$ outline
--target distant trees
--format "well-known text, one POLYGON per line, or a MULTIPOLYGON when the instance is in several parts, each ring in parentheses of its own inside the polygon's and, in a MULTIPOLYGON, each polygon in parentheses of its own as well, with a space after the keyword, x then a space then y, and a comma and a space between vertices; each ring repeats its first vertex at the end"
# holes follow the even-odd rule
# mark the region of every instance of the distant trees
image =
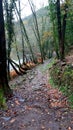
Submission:
MULTIPOLYGON (((37 58, 37 53, 40 53, 40 56, 39 57, 41 57, 41 63, 43 63, 43 57, 45 60, 46 55, 48 51, 48 48, 49 46, 48 46, 48 42, 47 41, 48 38, 46 38, 46 40, 43 40, 45 42, 46 41, 46 44, 44 44, 44 46, 42 45, 42 38, 44 36, 44 31, 46 31, 45 28, 43 29, 43 27, 45 24, 43 25, 43 24, 45 22, 46 23, 46 21, 45 18, 44 18, 45 16, 43 16, 43 20, 42 20, 42 17, 40 18, 39 19, 41 19, 41 24, 40 24, 41 26, 39 26, 38 21, 40 21, 40 20, 38 20, 38 18, 37 18, 37 13, 36 13, 35 7, 33 3, 32 0, 28 0, 29 1, 30 7, 32 12, 32 19, 34 19, 32 20, 33 23, 32 24, 33 24, 32 32, 35 37, 32 42, 30 37, 31 37, 31 34, 29 34, 30 31, 28 31, 28 29, 26 28, 26 26, 23 20, 22 20, 22 18, 21 18, 21 1, 19 0, 17 1, 17 0, 4 0, 4 9, 5 11, 4 12, 5 12, 5 25, 6 25, 6 35, 7 37, 6 37, 6 40, 7 40, 6 42, 7 42, 7 58, 8 58, 8 75, 10 79, 9 72, 10 72, 10 64, 15 71, 16 71, 17 74, 21 74, 26 72, 24 72, 25 70, 24 69, 25 67, 23 68, 21 67, 22 66, 21 64, 22 64, 21 62, 21 59, 22 59, 24 65, 25 64, 25 66, 26 66, 26 63, 25 62, 28 62, 30 60, 33 61, 34 63, 37 63, 39 61, 37 60, 38 58, 37 58), (16 57, 18 61, 18 63, 16 63, 15 61, 13 61, 13 59, 11 59, 11 53, 13 49, 16 51, 15 53, 16 53, 16 57), (14 16, 17 18, 18 21, 16 22, 14 21, 14 16), (34 48, 32 43, 36 44, 36 48, 34 48), (18 30, 19 32, 16 32, 17 30, 15 29, 15 27, 17 28, 18 27, 18 30), (30 59, 27 58, 27 55, 29 55, 30 59), (19 33, 19 35, 16 34, 19 33), (38 51, 35 51, 35 50, 38 50, 38 51), (43 23, 42 21, 44 21, 43 23), (42 32, 40 30, 42 30, 42 32), (41 34, 43 35, 41 36, 41 34), (21 47, 19 48, 19 46, 21 47), (44 48, 46 48, 45 50, 44 48), (26 50, 28 51, 26 52, 26 50), (35 43, 35 42, 37 42, 35 43), (12 48, 12 47, 14 47, 12 48), (42 29, 43 29, 43 30, 42 29), (30 35, 30 36, 29 36, 30 35), (37 43, 37 44, 36 43, 37 43), (47 50, 47 51, 46 51, 47 50), (29 53, 29 54, 28 54, 29 53), (22 69, 21 68, 22 68, 22 69)), ((30 29, 31 27, 30 28, 28 27, 30 29)), ((26 68, 28 68, 26 67, 26 68)))
POLYGON ((12 95, 12 92, 8 84, 7 73, 7 63, 6 50, 6 42, 5 35, 4 22, 3 11, 2 0, 0 0, 0 90, 1 88, 3 92, 6 97, 8 97, 12 95))
POLYGON ((51 51, 51 50, 50 46, 51 48, 50 44, 51 45, 49 41, 50 38, 48 37, 51 36, 46 34, 50 34, 50 32, 49 25, 51 24, 47 24, 49 19, 47 15, 48 13, 46 12, 48 12, 47 7, 43 7, 42 10, 42 16, 41 14, 39 18, 38 19, 38 14, 36 10, 36 4, 35 6, 32 0, 28 0, 32 13, 32 17, 33 15, 32 20, 32 28, 35 38, 37 42, 37 46, 39 49, 40 54, 41 58, 41 63, 43 63, 43 62, 46 58, 50 58, 49 55, 51 51), (43 10, 45 10, 46 11, 45 15, 43 14, 43 10), (40 24, 39 22, 40 20, 40 24))
POLYGON ((33 27, 34 31, 36 37, 37 43, 39 47, 41 56, 42 64, 43 62, 43 52, 41 44, 41 40, 39 31, 37 17, 35 7, 35 6, 32 1, 33 0, 28 0, 32 13, 33 17, 34 29, 33 27))

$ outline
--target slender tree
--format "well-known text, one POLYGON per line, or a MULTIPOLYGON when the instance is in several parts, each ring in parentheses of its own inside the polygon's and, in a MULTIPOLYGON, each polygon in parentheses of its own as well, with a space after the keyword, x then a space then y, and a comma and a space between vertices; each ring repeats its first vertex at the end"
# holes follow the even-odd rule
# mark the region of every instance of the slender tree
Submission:
POLYGON ((3 11, 2 0, 0 0, 0 87, 3 91, 5 96, 8 97, 12 95, 12 92, 8 84, 7 73, 7 64, 6 51, 6 44, 5 35, 4 22, 3 11))
POLYGON ((49 13, 51 24, 51 29, 53 37, 54 45, 54 49, 56 53, 57 58, 59 59, 59 47, 57 35, 57 25, 56 12, 56 4, 52 1, 54 0, 49 0, 49 13))
MULTIPOLYGON (((11 46, 13 42, 14 30, 13 16, 14 5, 14 1, 12 0, 10 0, 10 2, 7 0, 4 1, 4 5, 5 9, 4 7, 5 11, 5 15, 6 13, 5 17, 6 15, 5 20, 6 24, 7 38, 7 57, 10 58, 11 50, 12 49, 11 46)), ((8 76, 10 80, 10 68, 9 59, 8 61, 8 76)))
POLYGON ((21 29, 23 28, 22 32, 21 32, 24 37, 25 40, 31 53, 33 61, 36 62, 33 52, 30 42, 26 29, 24 24, 21 18, 20 13, 20 12, 17 7, 16 3, 14 3, 16 11, 19 17, 21 29))
POLYGON ((33 2, 31 1, 33 0, 28 0, 30 6, 33 16, 34 30, 37 42, 38 45, 40 50, 41 58, 42 61, 41 61, 43 64, 43 53, 42 48, 40 35, 39 30, 37 18, 35 7, 33 2))

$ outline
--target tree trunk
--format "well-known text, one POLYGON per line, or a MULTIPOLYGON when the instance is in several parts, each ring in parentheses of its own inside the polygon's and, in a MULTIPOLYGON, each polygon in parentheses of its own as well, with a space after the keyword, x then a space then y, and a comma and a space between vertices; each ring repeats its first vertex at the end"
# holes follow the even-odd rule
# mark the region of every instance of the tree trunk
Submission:
POLYGON ((6 51, 6 45, 5 36, 4 23, 3 13, 2 0, 0 0, 0 87, 3 91, 5 96, 8 97, 10 97, 12 94, 12 92, 8 84, 7 73, 7 64, 6 51))
POLYGON ((63 17, 62 32, 62 48, 61 46, 62 50, 61 55, 61 59, 64 59, 65 55, 64 52, 65 48, 64 44, 65 42, 65 38, 66 26, 66 21, 68 8, 67 4, 66 3, 64 9, 65 13, 63 17))
POLYGON ((59 42, 60 56, 60 60, 63 60, 64 58, 64 53, 65 49, 64 45, 65 41, 65 37, 66 25, 67 12, 68 8, 67 4, 65 4, 64 9, 65 13, 63 17, 63 23, 61 23, 62 19, 61 21, 61 15, 60 4, 60 0, 57 0, 57 4, 56 2, 57 6, 57 16, 58 26, 58 30, 59 42))
POLYGON ((57 16, 58 28, 58 35, 59 39, 58 37, 59 41, 59 45, 60 55, 60 60, 62 60, 62 54, 63 56, 62 52, 65 50, 61 50, 64 48, 62 48, 63 46, 62 37, 62 33, 61 26, 62 28, 61 19, 61 15, 60 4, 60 0, 57 0, 56 4, 57 6, 57 16))

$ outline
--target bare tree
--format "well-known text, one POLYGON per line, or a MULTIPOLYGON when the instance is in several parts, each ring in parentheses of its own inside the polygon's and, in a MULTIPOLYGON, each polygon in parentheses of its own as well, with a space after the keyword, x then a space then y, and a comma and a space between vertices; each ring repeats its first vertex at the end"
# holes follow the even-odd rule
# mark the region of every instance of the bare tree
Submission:
MULTIPOLYGON (((21 30, 22 36, 23 34, 22 38, 23 38, 24 35, 24 38, 27 44, 32 56, 33 61, 36 62, 33 52, 30 42, 29 37, 26 30, 25 26, 21 18, 20 12, 17 7, 16 3, 14 3, 16 11, 18 15, 20 22, 21 30)), ((22 40, 23 40, 24 39, 22 39, 22 40)))
POLYGON ((38 45, 40 50, 42 62, 43 64, 43 53, 41 44, 41 40, 39 31, 37 18, 34 4, 33 3, 31 0, 28 0, 29 4, 30 5, 33 16, 34 28, 33 30, 35 34, 38 45))

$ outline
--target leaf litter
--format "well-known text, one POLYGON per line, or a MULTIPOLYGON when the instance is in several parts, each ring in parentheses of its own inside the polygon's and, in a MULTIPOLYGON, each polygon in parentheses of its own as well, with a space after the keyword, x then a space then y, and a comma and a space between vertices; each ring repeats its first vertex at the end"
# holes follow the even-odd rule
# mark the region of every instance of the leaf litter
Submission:
POLYGON ((19 76, 12 80, 10 83, 11 86, 15 86, 17 87, 13 88, 14 93, 14 97, 10 100, 7 102, 8 108, 7 110, 0 110, 0 130, 14 130, 12 129, 19 130, 58 130, 73 130, 73 110, 70 110, 69 106, 68 105, 67 99, 58 89, 52 88, 52 87, 48 82, 49 76, 48 71, 49 70, 44 68, 49 64, 49 61, 47 61, 42 65, 37 66, 31 70, 28 71, 27 74, 21 77, 22 76, 19 76), (42 71, 43 69, 43 73, 42 71), (25 77, 25 81, 24 79, 25 77))

